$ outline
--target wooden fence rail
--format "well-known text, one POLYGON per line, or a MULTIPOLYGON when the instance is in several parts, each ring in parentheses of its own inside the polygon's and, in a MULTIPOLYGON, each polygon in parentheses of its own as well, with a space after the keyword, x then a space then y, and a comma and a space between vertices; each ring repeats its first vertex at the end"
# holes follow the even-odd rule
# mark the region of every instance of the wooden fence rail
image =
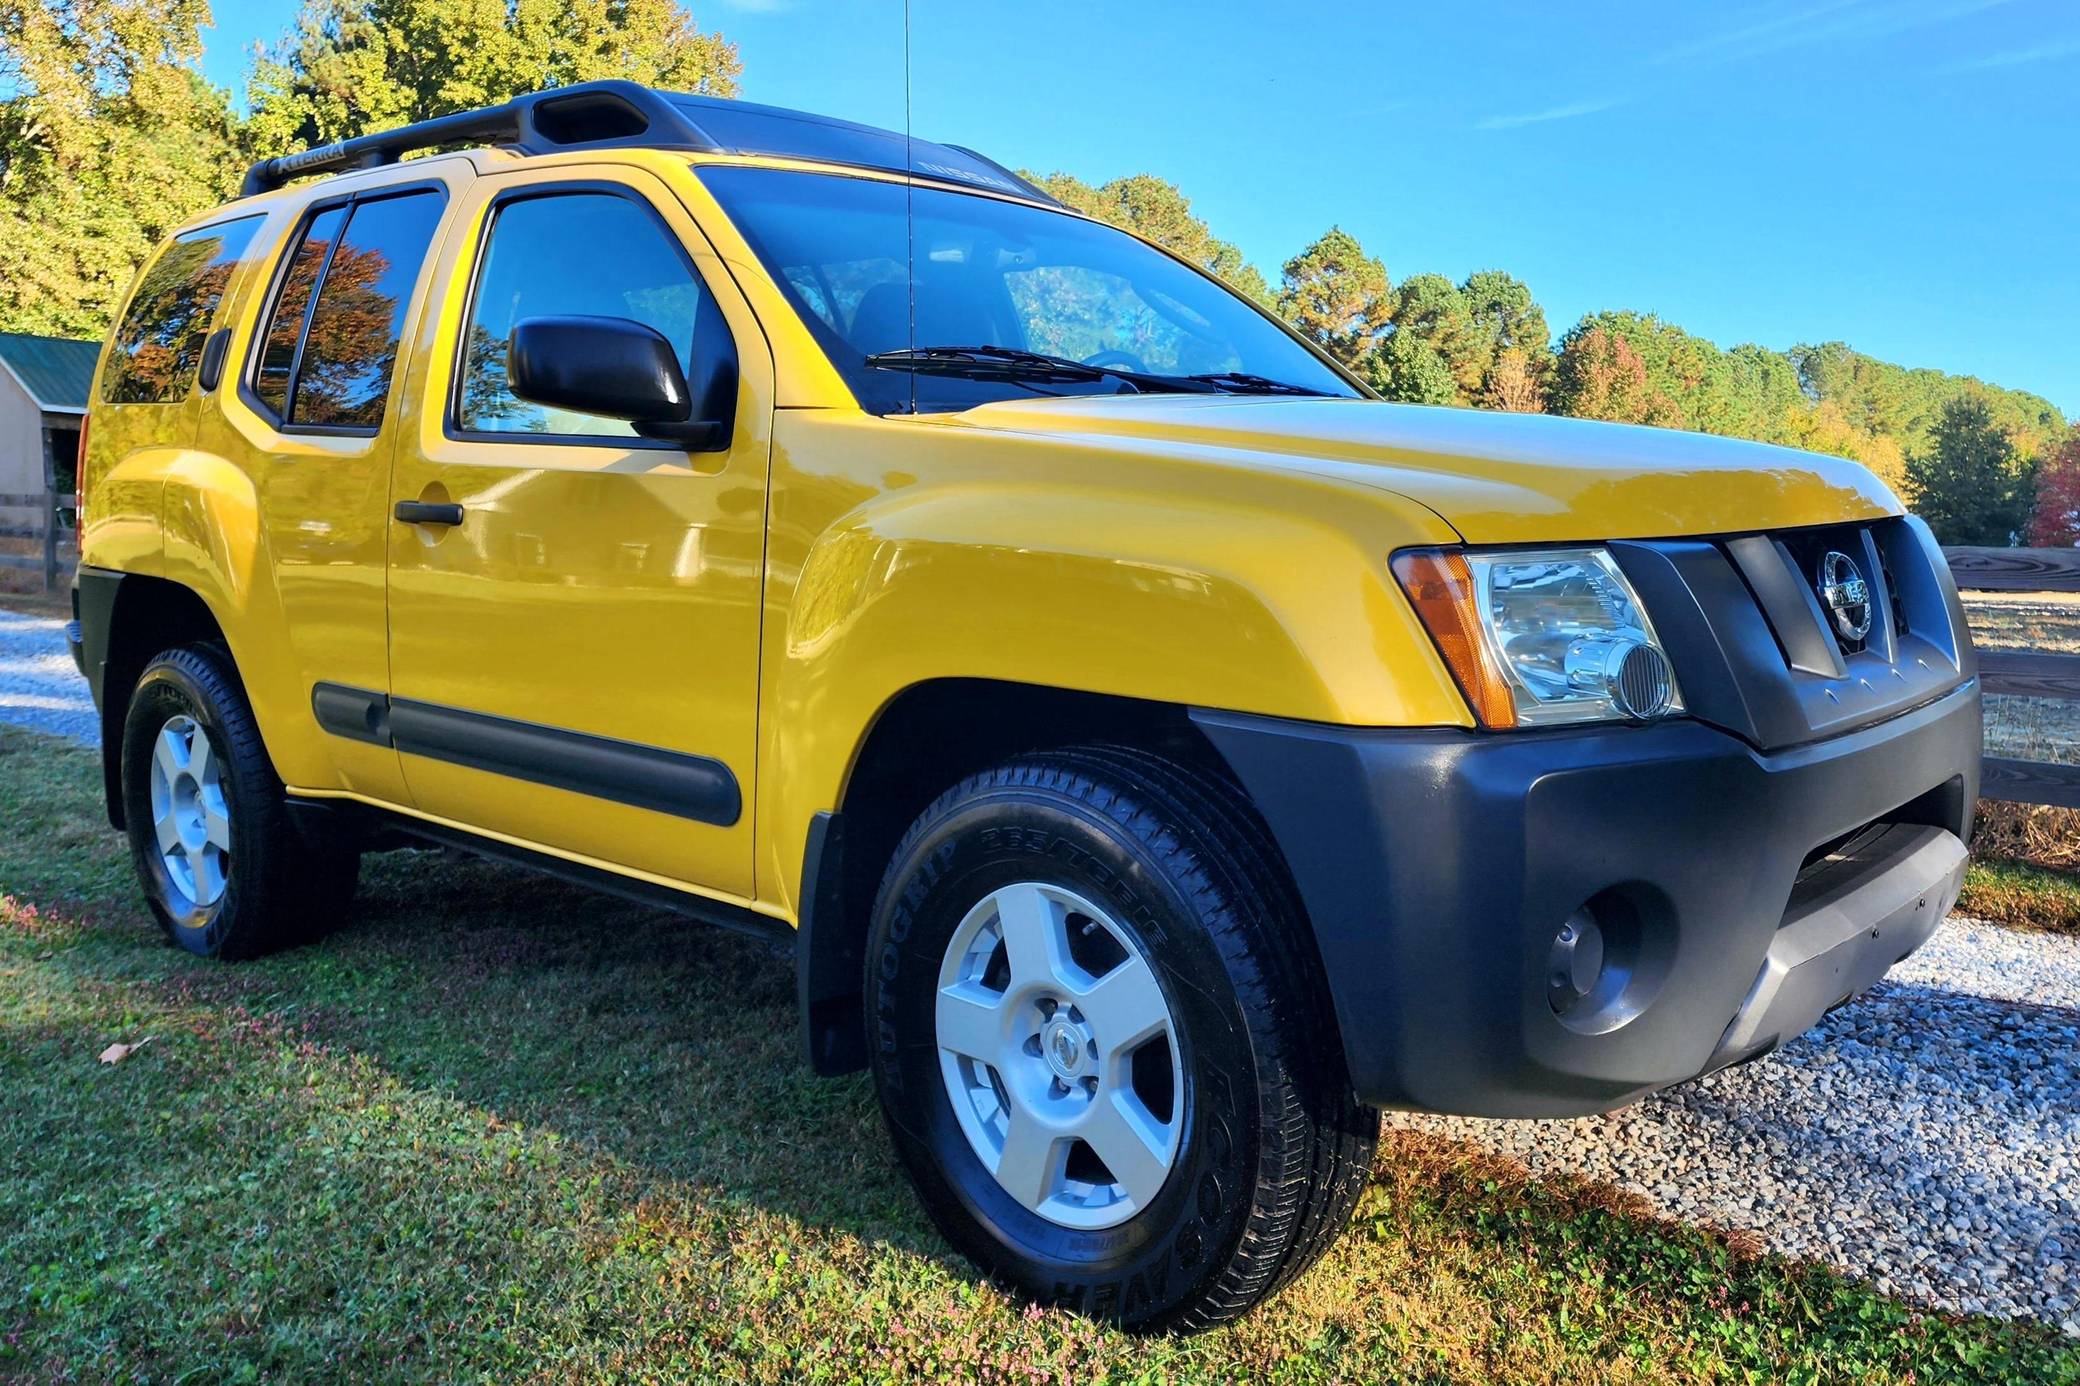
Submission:
POLYGON ((50 493, 0 493, 0 509, 32 508, 38 511, 38 523, 29 526, 0 525, 0 538, 25 538, 41 540, 41 554, 0 553, 0 566, 41 572, 46 593, 55 590, 64 571, 70 564, 61 554, 61 549, 70 548, 75 559, 77 551, 76 531, 60 519, 60 510, 77 510, 76 494, 50 493))
MULTIPOLYGON (((2006 592, 2080 593, 2080 549, 2028 549, 1953 547, 1944 550, 1960 589, 2006 592)), ((1986 694, 2024 696, 2080 702, 2080 655, 2003 649, 1980 650, 1981 685, 1986 694)), ((2080 766, 1988 755, 1983 762, 1981 794, 1991 799, 2080 809, 2080 766)))

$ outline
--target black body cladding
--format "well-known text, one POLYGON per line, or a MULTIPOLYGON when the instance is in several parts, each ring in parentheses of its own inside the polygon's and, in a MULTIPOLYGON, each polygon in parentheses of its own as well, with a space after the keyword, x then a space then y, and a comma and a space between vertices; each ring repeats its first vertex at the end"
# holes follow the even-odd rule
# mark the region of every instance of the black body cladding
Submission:
POLYGON ((464 710, 434 705, 335 684, 320 683, 313 688, 312 710, 321 727, 335 735, 392 747, 403 752, 720 826, 735 824, 742 811, 741 793, 734 775, 721 760, 464 710))

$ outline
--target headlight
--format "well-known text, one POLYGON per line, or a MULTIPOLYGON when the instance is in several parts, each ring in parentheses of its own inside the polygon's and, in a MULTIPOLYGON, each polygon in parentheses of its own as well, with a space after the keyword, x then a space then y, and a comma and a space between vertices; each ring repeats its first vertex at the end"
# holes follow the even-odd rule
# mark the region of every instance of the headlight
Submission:
POLYGON ((1407 551, 1395 557, 1393 568, 1480 722, 1491 729, 1601 720, 1648 720, 1681 711, 1684 706, 1669 663, 1640 600, 1607 552, 1599 548, 1528 551, 1467 552, 1446 550, 1407 551))

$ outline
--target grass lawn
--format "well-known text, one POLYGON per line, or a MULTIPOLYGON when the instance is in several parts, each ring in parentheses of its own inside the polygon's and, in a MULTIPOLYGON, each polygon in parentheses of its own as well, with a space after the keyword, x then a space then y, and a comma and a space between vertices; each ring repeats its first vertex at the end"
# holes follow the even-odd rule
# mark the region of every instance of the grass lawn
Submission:
POLYGON ((86 1380, 744 1378, 791 1382, 893 1377, 1096 1383, 1208 1378, 1290 1381, 2080 1381, 2080 1347, 2037 1327, 1920 1313, 1827 1272, 1754 1255, 1728 1239, 1652 1221, 1605 1190, 1527 1182, 1516 1169, 1421 1137, 1390 1142, 1349 1237, 1283 1300, 1237 1327, 1194 1339, 1145 1341, 1008 1301, 948 1255, 890 1160, 866 1081, 816 1081, 798 1058, 791 964, 767 946, 452 855, 391 854, 364 867, 362 920, 327 943, 245 966, 208 965, 162 945, 136 902, 122 845, 101 820, 94 753, 0 727, 0 1378, 86 1380), (116 1065, 96 1062, 108 1044, 151 1041, 116 1065))
POLYGON ((2012 927, 2080 935, 2080 876, 2020 861, 1981 856, 1971 864, 1957 907, 1963 913, 2012 927))

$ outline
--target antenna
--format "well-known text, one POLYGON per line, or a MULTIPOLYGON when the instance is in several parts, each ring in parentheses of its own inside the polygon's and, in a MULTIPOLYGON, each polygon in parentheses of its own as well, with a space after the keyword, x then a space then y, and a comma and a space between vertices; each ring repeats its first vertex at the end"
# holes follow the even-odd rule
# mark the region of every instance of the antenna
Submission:
MULTIPOLYGON (((903 48, 906 246, 908 301, 908 347, 914 351, 917 345, 917 264, 915 252, 914 181, 915 174, 912 68, 912 0, 903 0, 903 48)), ((917 397, 918 374, 914 369, 909 372, 910 412, 913 416, 918 412, 917 397)))

